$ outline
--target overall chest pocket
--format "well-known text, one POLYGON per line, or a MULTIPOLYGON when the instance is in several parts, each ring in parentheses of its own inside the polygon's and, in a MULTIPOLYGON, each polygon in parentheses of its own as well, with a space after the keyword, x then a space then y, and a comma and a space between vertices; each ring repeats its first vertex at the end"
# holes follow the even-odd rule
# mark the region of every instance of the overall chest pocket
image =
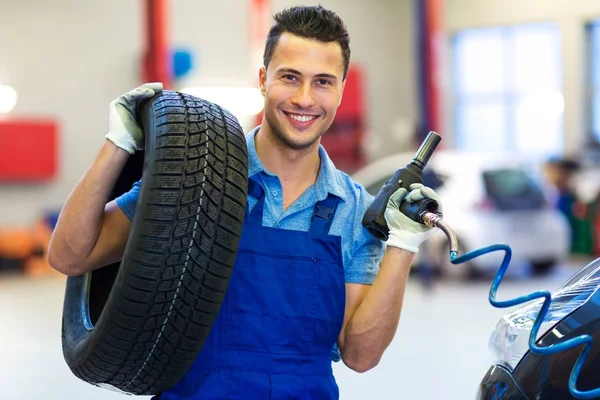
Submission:
POLYGON ((317 258, 294 258, 266 256, 242 251, 238 255, 238 261, 234 269, 224 304, 224 329, 223 336, 224 344, 228 347, 264 352, 285 353, 302 353, 307 354, 311 352, 316 320, 320 318, 319 313, 319 282, 320 269, 317 265, 317 258))

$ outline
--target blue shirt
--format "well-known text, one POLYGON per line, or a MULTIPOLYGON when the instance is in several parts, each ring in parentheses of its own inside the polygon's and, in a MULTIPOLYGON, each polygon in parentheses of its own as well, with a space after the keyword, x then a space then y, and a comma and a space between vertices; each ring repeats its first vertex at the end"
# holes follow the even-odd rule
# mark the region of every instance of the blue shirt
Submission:
MULTIPOLYGON (((325 199, 330 193, 341 199, 336 211, 329 233, 341 237, 343 262, 346 283, 372 284, 379 270, 379 263, 383 255, 384 243, 374 237, 363 227, 361 222, 365 212, 373 200, 373 196, 368 193, 363 186, 355 182, 345 173, 337 169, 327 154, 323 146, 318 147, 321 162, 317 181, 302 194, 287 210, 283 210, 283 200, 282 187, 278 177, 265 169, 257 154, 254 141, 255 136, 260 127, 256 127, 246 136, 247 142, 249 167, 248 176, 260 183, 266 193, 263 220, 263 226, 294 230, 308 231, 313 211, 316 203, 325 199)), ((130 191, 117 198, 116 202, 129 219, 133 219, 141 182, 137 181, 130 191)), ((248 195, 248 206, 252 209, 256 203, 256 198, 248 195)))

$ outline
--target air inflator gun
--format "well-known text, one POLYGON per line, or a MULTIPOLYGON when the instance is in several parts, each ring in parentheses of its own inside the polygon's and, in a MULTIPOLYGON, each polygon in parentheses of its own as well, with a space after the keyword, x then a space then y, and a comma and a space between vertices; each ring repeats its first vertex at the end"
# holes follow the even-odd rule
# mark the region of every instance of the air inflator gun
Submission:
MULTIPOLYGON (((381 240, 386 241, 389 235, 389 229, 384 216, 388 201, 392 194, 400 188, 404 188, 410 193, 410 185, 417 183, 423 183, 422 176, 423 171, 428 162, 441 140, 441 136, 434 131, 430 131, 418 150, 411 162, 404 167, 397 170, 394 174, 383 186, 378 193, 371 205, 367 210, 362 220, 362 225, 375 237, 381 240)), ((425 213, 437 213, 438 205, 436 201, 431 199, 424 199, 413 203, 403 202, 400 209, 403 213, 413 220, 420 223, 426 223, 422 220, 425 213)))

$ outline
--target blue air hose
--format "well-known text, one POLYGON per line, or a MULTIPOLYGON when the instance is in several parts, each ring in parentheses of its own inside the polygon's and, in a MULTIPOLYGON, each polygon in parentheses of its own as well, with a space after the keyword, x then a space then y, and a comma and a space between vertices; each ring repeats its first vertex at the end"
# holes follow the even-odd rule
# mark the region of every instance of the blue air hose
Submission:
POLYGON ((489 294, 489 300, 492 305, 497 308, 504 308, 511 307, 543 297, 545 300, 531 331, 529 339, 529 347, 532 352, 541 355, 552 355, 585 344, 585 347, 577 359, 570 376, 569 383, 569 389, 572 395, 578 399, 592 399, 600 396, 600 388, 588 391, 581 391, 576 388, 576 383, 585 361, 591 349, 593 342, 591 335, 583 335, 546 347, 541 347, 536 344, 536 337, 547 313, 551 302, 551 292, 544 290, 538 291, 509 300, 503 301, 496 300, 496 294, 510 262, 512 253, 511 248, 507 245, 497 244, 478 249, 460 256, 454 249, 450 253, 450 261, 454 264, 459 264, 473 259, 482 255, 497 251, 504 251, 505 255, 500 268, 493 281, 489 294))

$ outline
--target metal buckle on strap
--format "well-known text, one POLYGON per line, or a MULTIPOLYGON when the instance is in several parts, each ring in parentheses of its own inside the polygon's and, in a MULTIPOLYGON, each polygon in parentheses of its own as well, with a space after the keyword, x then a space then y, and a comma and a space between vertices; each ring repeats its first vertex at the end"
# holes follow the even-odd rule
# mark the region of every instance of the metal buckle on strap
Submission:
POLYGON ((328 221, 331 217, 333 213, 333 209, 332 209, 328 207, 320 206, 318 203, 315 207, 313 214, 313 218, 316 216, 325 220, 328 221))

